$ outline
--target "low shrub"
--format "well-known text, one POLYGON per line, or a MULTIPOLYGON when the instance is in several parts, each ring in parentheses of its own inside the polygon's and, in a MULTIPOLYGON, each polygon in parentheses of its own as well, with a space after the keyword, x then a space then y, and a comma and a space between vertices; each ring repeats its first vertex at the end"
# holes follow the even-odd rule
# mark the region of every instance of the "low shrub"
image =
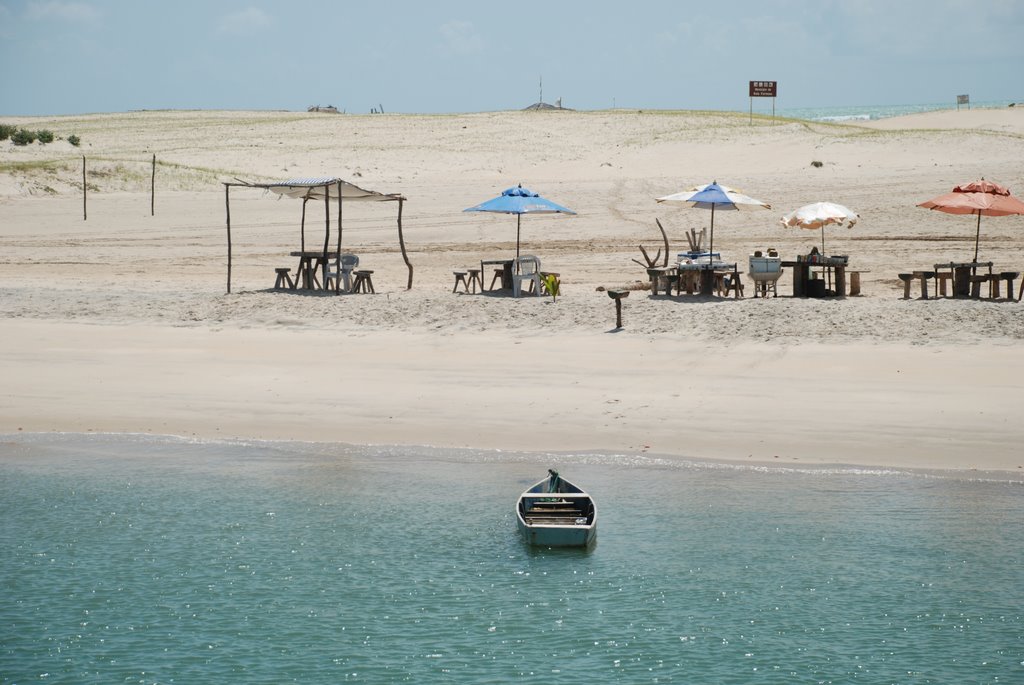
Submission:
POLYGON ((13 125, 5 124, 0 124, 0 141, 6 140, 13 136, 17 129, 17 127, 13 125))
POLYGON ((33 143, 36 139, 36 132, 25 130, 27 129, 19 129, 9 137, 15 145, 24 146, 33 143))
POLYGON ((55 137, 53 132, 49 130, 38 130, 36 133, 36 137, 41 144, 45 144, 52 143, 55 137))
POLYGON ((70 145, 77 147, 81 144, 80 138, 76 135, 73 134, 68 136, 67 140, 70 145))

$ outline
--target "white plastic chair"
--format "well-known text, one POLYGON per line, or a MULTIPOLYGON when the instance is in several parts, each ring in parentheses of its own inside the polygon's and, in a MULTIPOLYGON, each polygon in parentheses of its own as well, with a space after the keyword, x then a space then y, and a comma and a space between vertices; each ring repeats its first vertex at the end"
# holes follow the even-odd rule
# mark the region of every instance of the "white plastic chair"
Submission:
POLYGON ((537 296, 541 295, 540 267, 540 260, 536 256, 528 255, 523 255, 518 258, 518 268, 513 275, 513 288, 515 297, 520 297, 522 293, 523 285, 526 281, 531 284, 531 294, 537 296))
POLYGON ((325 288, 330 287, 332 281, 336 292, 351 292, 351 276, 354 270, 359 264, 359 260, 358 256, 351 254, 341 254, 338 258, 332 259, 329 263, 326 278, 325 288))

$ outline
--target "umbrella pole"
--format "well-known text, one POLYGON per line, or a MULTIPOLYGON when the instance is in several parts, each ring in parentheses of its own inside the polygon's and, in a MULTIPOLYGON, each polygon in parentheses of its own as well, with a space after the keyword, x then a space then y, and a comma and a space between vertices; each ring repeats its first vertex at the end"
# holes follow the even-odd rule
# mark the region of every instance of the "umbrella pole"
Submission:
POLYGON ((978 262, 979 243, 980 237, 980 229, 981 211, 978 209, 977 214, 976 244, 973 262, 978 262))
MULTIPOLYGON (((821 233, 822 243, 821 254, 823 258, 826 256, 825 247, 824 223, 821 228, 821 233)), ((827 278, 827 282, 826 287, 831 290, 831 266, 825 268, 827 278)))
POLYGON ((714 261, 713 254, 713 238, 714 222, 715 204, 712 203, 711 208, 710 232, 709 247, 709 260, 713 262, 714 261))
POLYGON ((520 236, 521 214, 517 214, 517 234, 516 257, 515 269, 514 271, 517 275, 519 272, 520 243, 520 236))
POLYGON ((304 229, 306 210, 306 204, 308 200, 308 195, 303 198, 301 218, 300 225, 300 251, 305 251, 305 233, 304 229))

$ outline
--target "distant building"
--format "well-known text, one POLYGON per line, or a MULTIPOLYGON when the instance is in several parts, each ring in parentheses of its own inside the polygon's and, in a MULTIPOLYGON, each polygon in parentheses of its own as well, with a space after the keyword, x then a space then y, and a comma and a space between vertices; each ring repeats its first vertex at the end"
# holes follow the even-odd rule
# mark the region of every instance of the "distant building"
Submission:
POLYGON ((318 105, 308 106, 307 111, 310 112, 317 112, 334 113, 336 114, 340 112, 335 106, 331 105, 323 106, 318 105))

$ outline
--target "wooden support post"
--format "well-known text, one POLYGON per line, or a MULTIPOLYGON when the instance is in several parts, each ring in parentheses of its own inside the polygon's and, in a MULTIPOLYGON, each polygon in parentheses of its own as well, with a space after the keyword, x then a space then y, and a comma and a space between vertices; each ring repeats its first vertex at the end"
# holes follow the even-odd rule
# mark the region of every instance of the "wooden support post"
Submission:
POLYGON ((306 210, 306 204, 308 201, 308 193, 303 197, 301 210, 300 229, 300 251, 305 253, 305 233, 304 229, 306 210))
POLYGON ((87 220, 87 192, 86 169, 86 158, 84 154, 82 157, 82 173, 83 195, 83 221, 87 220))
POLYGON ((151 216, 155 216, 155 182, 156 160, 155 152, 152 157, 151 191, 151 216))
MULTIPOLYGON (((328 257, 331 227, 330 222, 329 202, 330 186, 325 184, 324 188, 325 200, 325 234, 321 264, 321 285, 325 291, 327 286, 328 262, 328 257)), ((339 256, 339 272, 340 270, 340 254, 339 256)), ((341 200, 339 195, 339 204, 341 200)))
MULTIPOLYGON (((398 212, 397 223, 400 249, 404 260, 408 268, 408 273, 407 290, 411 290, 413 282, 413 266, 408 257, 404 241, 402 221, 404 198, 399 198, 398 203, 398 212)), ((482 281, 480 282, 481 291, 483 290, 482 281)))
POLYGON ((230 219, 230 205, 229 196, 230 186, 225 183, 226 222, 227 238, 227 293, 231 294, 231 279, 232 257, 231 222, 230 219))
POLYGON ((342 205, 343 181, 339 179, 337 185, 337 189, 339 197, 338 200, 338 210, 337 228, 338 232, 337 247, 336 251, 340 260, 341 250, 342 214, 343 216, 342 205))

